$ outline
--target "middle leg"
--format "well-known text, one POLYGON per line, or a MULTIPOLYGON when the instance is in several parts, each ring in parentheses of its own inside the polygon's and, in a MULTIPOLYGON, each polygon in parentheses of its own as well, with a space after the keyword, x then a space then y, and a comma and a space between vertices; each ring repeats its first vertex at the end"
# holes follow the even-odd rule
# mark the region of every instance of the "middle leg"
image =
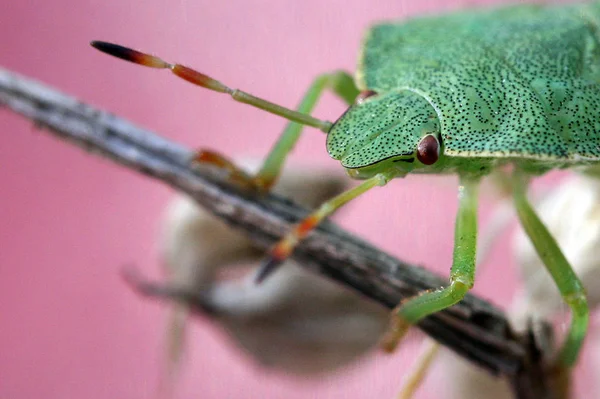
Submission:
POLYGON ((474 285, 477 236, 477 202, 479 179, 467 176, 460 176, 459 197, 459 206, 456 219, 453 261, 449 287, 433 291, 429 291, 403 301, 393 312, 391 326, 382 343, 385 350, 390 352, 394 350, 398 343, 407 331, 409 327, 425 317, 449 307, 459 302, 474 285))

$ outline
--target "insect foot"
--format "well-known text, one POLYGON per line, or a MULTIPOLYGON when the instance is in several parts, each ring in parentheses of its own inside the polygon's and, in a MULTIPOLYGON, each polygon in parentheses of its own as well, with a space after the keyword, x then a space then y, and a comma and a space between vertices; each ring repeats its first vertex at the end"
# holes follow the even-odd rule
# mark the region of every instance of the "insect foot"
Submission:
POLYGON ((197 151, 191 161, 192 165, 201 168, 207 166, 217 168, 219 172, 224 173, 229 182, 243 190, 261 193, 265 193, 269 192, 276 180, 275 178, 270 179, 260 175, 251 176, 244 169, 240 167, 223 155, 217 152, 210 150, 202 149, 197 151))
POLYGON ((390 321, 388 329, 385 334, 382 338, 380 342, 381 348, 387 353, 391 353, 394 351, 409 329, 411 324, 398 315, 399 306, 392 313, 390 317, 390 321))

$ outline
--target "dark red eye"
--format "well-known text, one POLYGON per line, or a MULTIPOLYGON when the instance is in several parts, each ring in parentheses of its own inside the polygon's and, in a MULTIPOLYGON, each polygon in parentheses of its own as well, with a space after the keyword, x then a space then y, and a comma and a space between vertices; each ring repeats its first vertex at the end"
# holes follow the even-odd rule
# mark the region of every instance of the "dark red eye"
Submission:
POLYGON ((378 93, 372 90, 367 90, 359 93, 360 94, 356 97, 355 104, 361 104, 366 99, 377 94, 378 93))
POLYGON ((417 153, 417 159, 422 163, 426 165, 432 165, 438 160, 439 156, 439 143, 437 139, 434 135, 428 135, 423 137, 418 144, 417 153))

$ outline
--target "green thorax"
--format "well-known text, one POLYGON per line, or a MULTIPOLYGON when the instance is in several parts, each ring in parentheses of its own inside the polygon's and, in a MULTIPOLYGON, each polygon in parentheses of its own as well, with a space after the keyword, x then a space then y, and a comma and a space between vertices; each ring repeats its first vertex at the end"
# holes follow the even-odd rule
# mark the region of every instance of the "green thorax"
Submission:
POLYGON ((548 7, 532 5, 523 5, 489 11, 463 12, 442 16, 417 19, 404 23, 379 24, 368 30, 359 64, 357 79, 359 88, 385 93, 407 90, 422 96, 436 112, 440 123, 444 155, 451 157, 521 158, 570 162, 600 159, 600 86, 600 51, 597 20, 600 14, 593 6, 548 7))

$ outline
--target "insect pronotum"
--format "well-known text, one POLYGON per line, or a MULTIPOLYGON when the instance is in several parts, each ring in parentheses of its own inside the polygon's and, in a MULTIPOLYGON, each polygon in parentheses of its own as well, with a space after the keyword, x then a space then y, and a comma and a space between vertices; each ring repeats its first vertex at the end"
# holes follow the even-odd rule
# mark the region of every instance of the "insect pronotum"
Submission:
POLYGON ((318 76, 295 111, 232 88, 208 76, 179 64, 172 64, 157 57, 107 42, 91 42, 101 51, 138 64, 170 71, 191 83, 229 95, 236 100, 284 117, 290 121, 256 176, 249 176, 219 154, 202 150, 196 161, 212 163, 229 170, 236 181, 260 191, 267 191, 278 177, 283 163, 299 136, 303 125, 314 126, 327 134, 327 150, 334 159, 339 160, 351 178, 364 180, 361 184, 327 201, 293 228, 271 251, 257 279, 262 280, 290 255, 294 248, 316 225, 343 205, 370 189, 411 173, 458 174, 460 182, 453 261, 449 286, 408 300, 396 308, 394 322, 386 341, 387 349, 392 349, 410 326, 425 317, 459 302, 474 284, 477 226, 476 216, 478 187, 482 177, 503 169, 510 182, 519 219, 572 312, 570 329, 557 359, 557 365, 568 368, 575 364, 588 326, 588 307, 583 287, 553 238, 533 210, 526 196, 529 179, 554 169, 595 167, 600 160, 600 43, 600 4, 564 6, 522 5, 493 10, 473 11, 374 25, 366 34, 355 78, 342 70, 318 76), (325 89, 332 91, 350 106, 334 124, 308 115, 325 89))

